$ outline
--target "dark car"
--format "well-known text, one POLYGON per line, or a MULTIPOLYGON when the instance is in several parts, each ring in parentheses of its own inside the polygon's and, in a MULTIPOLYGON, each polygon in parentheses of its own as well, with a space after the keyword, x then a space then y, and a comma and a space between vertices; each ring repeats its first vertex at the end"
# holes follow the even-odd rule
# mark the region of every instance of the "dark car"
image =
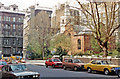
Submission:
POLYGON ((7 65, 7 62, 3 60, 0 60, 0 69, 5 65, 7 65))
POLYGON ((66 70, 68 68, 70 68, 76 71, 77 70, 83 70, 84 68, 84 64, 81 60, 77 59, 70 58, 72 59, 64 59, 63 64, 63 69, 66 70))
POLYGON ((115 67, 113 70, 115 71, 119 78, 120 78, 120 67, 115 67))
POLYGON ((62 61, 61 63, 60 59, 56 58, 49 58, 48 61, 47 59, 45 63, 46 67, 51 66, 54 68, 55 67, 62 67, 62 61))
POLYGON ((2 67, 2 72, 1 70, 2 74, 2 79, 39 79, 40 74, 37 72, 33 72, 28 70, 24 64, 9 64, 7 65, 6 65, 2 67))

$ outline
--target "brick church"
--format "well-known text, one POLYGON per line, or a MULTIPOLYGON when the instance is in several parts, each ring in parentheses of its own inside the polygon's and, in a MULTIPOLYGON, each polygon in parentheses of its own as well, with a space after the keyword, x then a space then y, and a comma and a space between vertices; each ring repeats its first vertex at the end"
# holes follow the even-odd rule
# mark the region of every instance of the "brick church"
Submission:
POLYGON ((71 39, 71 45, 72 43, 71 47, 72 45, 72 51, 69 52, 69 54, 81 53, 85 53, 86 51, 91 49, 91 44, 89 43, 91 43, 90 41, 91 37, 90 39, 91 35, 91 32, 88 30, 86 30, 88 29, 83 26, 80 26, 85 29, 82 29, 83 31, 77 33, 75 27, 76 29, 76 27, 70 24, 69 24, 65 26, 65 29, 64 34, 69 35, 71 39))

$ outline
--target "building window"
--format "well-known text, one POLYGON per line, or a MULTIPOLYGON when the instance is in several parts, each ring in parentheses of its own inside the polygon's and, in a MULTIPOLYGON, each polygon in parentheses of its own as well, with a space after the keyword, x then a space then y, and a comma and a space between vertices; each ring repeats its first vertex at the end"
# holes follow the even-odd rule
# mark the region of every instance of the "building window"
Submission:
POLYGON ((11 21, 11 17, 9 17, 9 21, 11 21))
POLYGON ((13 53, 15 53, 15 48, 13 48, 13 53))
POLYGON ((17 35, 16 34, 16 32, 13 32, 13 36, 17 35))
POLYGON ((1 20, 1 15, 0 17, 0 22, 1 20))
POLYGON ((6 42, 7 46, 9 44, 9 40, 7 38, 6 42))
POLYGON ((6 16, 4 16, 4 21, 6 21, 6 16))
POLYGON ((20 33, 19 31, 18 36, 21 36, 21 32, 20 33))
POLYGON ((15 22, 15 17, 13 17, 13 22, 15 22))
POLYGON ((4 38, 3 42, 4 46, 6 44, 6 40, 4 38))
POLYGON ((8 24, 5 24, 5 29, 8 29, 8 24))
POLYGON ((64 24, 64 20, 62 20, 62 24, 64 24))
POLYGON ((78 39, 78 49, 81 49, 81 41, 82 40, 78 39))
POLYGON ((49 17, 51 17, 51 12, 48 12, 49 17))
POLYGON ((18 45, 20 45, 20 39, 18 39, 18 45))
POLYGON ((6 16, 6 21, 8 21, 8 16, 6 16))
POLYGON ((15 45, 15 40, 13 40, 13 45, 15 45))
POLYGON ((18 22, 20 22, 20 18, 18 18, 18 22))
POLYGON ((8 23, 8 29, 10 29, 10 25, 8 23))
POLYGON ((21 25, 18 25, 18 28, 21 29, 21 25))
POLYGON ((4 39, 3 42, 4 45, 8 45, 9 44, 9 40, 8 39, 4 39))
POLYGON ((10 32, 6 31, 4 31, 4 35, 7 36, 9 36, 10 32))
POLYGON ((15 24, 13 24, 13 29, 16 29, 15 24))
POLYGON ((0 30, 1 28, 1 22, 0 24, 0 30))
POLYGON ((13 8, 13 11, 16 11, 16 8, 13 8))
POLYGON ((4 27, 6 29, 10 29, 10 25, 9 24, 5 24, 4 27))

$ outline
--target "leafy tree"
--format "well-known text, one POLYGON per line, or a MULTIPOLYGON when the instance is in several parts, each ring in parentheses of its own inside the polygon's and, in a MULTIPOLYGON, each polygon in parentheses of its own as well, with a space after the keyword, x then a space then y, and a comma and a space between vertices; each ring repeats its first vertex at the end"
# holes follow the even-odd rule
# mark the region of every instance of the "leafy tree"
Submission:
POLYGON ((99 45, 102 49, 104 52, 103 56, 106 57, 108 54, 108 42, 116 30, 120 28, 120 24, 116 22, 118 19, 119 3, 119 2, 112 1, 110 2, 106 2, 105 0, 98 2, 97 1, 99 0, 87 0, 90 1, 86 4, 80 4, 82 3, 78 0, 76 0, 80 6, 80 8, 77 8, 83 13, 83 17, 82 15, 84 22, 81 21, 80 23, 85 26, 89 28, 91 31, 94 37, 97 41, 99 45))
POLYGON ((120 42, 118 42, 117 45, 117 51, 120 52, 120 42))
MULTIPOLYGON (((52 39, 50 44, 51 48, 51 50, 55 48, 57 48, 61 47, 67 51, 71 51, 71 39, 68 35, 62 34, 58 34, 60 35, 57 35, 52 39)), ((60 49, 59 48, 59 50, 60 50, 60 49)), ((61 52, 62 52, 62 51, 61 50, 61 52)))
POLYGON ((97 39, 96 41, 92 35, 91 37, 91 46, 93 50, 93 51, 97 52, 101 52, 102 50, 100 46, 98 44, 97 39))
POLYGON ((62 60, 62 56, 65 55, 67 55, 67 52, 64 48, 63 50, 61 46, 60 45, 57 49, 56 47, 56 53, 55 51, 54 55, 59 55, 61 60, 62 60))
POLYGON ((27 51, 29 51, 31 55, 31 57, 32 59, 37 58, 38 58, 42 57, 42 53, 40 48, 39 50, 39 45, 37 43, 36 45, 32 46, 34 45, 28 45, 27 47, 27 51))

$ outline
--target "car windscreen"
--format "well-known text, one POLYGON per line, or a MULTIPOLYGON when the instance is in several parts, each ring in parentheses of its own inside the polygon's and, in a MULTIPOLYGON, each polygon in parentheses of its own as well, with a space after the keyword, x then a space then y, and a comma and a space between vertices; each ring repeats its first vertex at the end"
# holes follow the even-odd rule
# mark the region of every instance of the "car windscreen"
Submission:
POLYGON ((73 62, 76 63, 84 63, 82 61, 78 59, 74 59, 73 62))
POLYGON ((109 61, 107 61, 109 65, 113 65, 113 62, 109 61))
POLYGON ((22 71, 27 70, 26 66, 24 65, 11 65, 12 72, 13 71, 17 71, 15 70, 22 71))
POLYGON ((114 64, 110 61, 101 61, 101 64, 104 65, 111 65, 114 64))
POLYGON ((60 62, 60 60, 58 59, 53 59, 54 62, 60 62))
POLYGON ((0 65, 6 65, 8 64, 4 61, 0 61, 0 65))

